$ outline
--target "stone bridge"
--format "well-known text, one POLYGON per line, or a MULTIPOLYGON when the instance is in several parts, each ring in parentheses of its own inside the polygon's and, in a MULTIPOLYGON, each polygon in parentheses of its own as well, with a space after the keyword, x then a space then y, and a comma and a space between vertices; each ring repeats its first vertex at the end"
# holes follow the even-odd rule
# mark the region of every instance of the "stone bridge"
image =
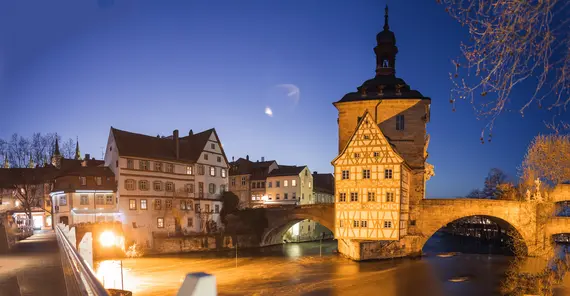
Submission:
MULTIPOLYGON (((483 216, 487 217, 504 229, 514 229, 518 235, 522 238, 530 256, 537 255, 550 245, 552 235, 562 233, 570 233, 570 218, 561 217, 551 218, 547 215, 548 221, 543 229, 538 229, 536 221, 541 218, 540 213, 554 213, 554 203, 539 204, 532 202, 527 202, 462 198, 460 199, 423 199, 419 204, 410 206, 412 213, 415 218, 409 227, 409 234, 400 240, 400 244, 406 248, 405 255, 420 252, 426 241, 437 231, 448 224, 459 219, 472 216, 483 216)), ((301 220, 308 219, 314 220, 334 232, 334 223, 335 219, 334 204, 325 205, 309 205, 285 208, 273 208, 267 209, 268 226, 263 236, 262 246, 281 244, 283 236, 290 227, 301 220)), ((350 257, 361 258, 358 256, 348 256, 350 257)), ((343 242, 347 245, 351 242, 343 242)))

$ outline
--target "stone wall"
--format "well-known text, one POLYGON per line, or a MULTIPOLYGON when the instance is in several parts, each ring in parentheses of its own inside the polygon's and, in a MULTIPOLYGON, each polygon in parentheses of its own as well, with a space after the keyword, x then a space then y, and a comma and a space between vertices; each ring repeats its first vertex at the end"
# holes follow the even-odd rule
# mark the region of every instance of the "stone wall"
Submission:
POLYGON ((240 235, 236 237, 228 235, 223 236, 219 235, 197 235, 193 236, 163 237, 154 237, 153 249, 148 250, 147 254, 161 254, 182 253, 206 251, 212 251, 230 249, 234 249, 236 240, 237 240, 238 248, 246 248, 259 247, 259 240, 252 235, 240 235))

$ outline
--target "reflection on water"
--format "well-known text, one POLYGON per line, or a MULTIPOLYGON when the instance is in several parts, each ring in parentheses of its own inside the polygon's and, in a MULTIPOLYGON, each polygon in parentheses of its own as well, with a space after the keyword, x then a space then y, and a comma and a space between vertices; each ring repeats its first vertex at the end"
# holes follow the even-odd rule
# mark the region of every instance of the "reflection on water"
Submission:
MULTIPOLYGON (((333 254, 337 246, 335 242, 330 241, 322 243, 322 257, 320 242, 294 244, 249 250, 239 250, 236 269, 235 251, 211 253, 200 253, 128 259, 123 260, 124 289, 133 291, 134 295, 175 295, 186 273, 201 271, 214 274, 218 284, 219 295, 416 295, 430 296, 435 295, 499 295, 501 283, 513 258, 509 256, 497 255, 456 253, 452 256, 437 257, 436 246, 446 242, 440 240, 427 248, 432 248, 431 254, 420 259, 401 259, 356 263, 333 254)), ((104 261, 97 265, 97 275, 105 277, 106 287, 120 287, 120 267, 115 263, 104 261)))

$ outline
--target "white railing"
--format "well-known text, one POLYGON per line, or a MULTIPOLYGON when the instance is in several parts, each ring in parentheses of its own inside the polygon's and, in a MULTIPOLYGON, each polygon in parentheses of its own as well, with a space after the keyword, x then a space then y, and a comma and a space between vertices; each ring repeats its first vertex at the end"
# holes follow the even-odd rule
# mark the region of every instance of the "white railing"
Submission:
POLYGON ((75 242, 72 244, 69 239, 64 226, 57 224, 55 229, 61 257, 62 265, 64 273, 67 292, 67 296, 76 295, 108 296, 109 294, 95 275, 91 267, 82 257, 75 248, 75 242))

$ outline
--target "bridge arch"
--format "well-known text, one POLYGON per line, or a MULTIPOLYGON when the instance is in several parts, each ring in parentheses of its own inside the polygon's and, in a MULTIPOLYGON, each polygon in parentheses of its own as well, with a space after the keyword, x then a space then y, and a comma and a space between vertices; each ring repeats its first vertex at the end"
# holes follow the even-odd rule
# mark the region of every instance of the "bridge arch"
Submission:
POLYGON ((529 204, 515 201, 494 200, 466 199, 426 199, 421 201, 420 206, 419 218, 417 222, 417 229, 421 234, 421 238, 419 246, 421 251, 428 239, 432 237, 436 232, 450 223, 465 218, 475 216, 482 216, 488 218, 502 227, 514 229, 524 242, 526 251, 534 251, 529 249, 536 238, 533 234, 533 223, 536 217, 536 208, 529 204))
POLYGON ((268 221, 268 225, 263 234, 261 240, 261 246, 266 246, 279 244, 283 244, 283 236, 287 231, 291 227, 295 224, 306 219, 309 219, 314 221, 334 232, 334 205, 304 205, 306 206, 301 206, 286 208, 267 208, 266 215, 268 221))

